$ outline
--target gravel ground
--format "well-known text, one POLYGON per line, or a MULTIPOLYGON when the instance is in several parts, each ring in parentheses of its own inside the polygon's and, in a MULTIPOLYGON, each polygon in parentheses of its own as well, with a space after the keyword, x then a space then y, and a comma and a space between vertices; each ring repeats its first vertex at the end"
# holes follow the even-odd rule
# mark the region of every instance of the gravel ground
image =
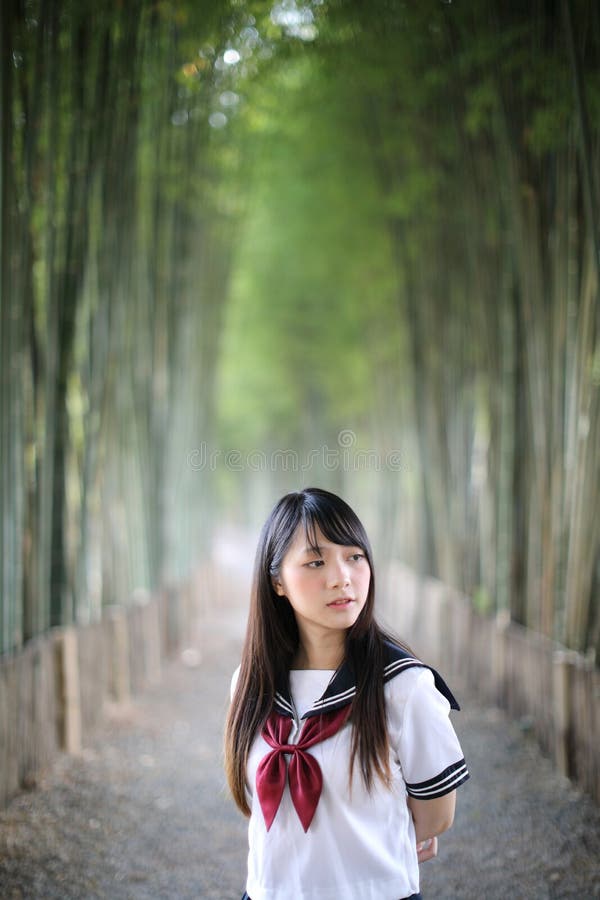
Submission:
MULTIPOLYGON (((21 898, 135 900, 166 898, 173 900, 238 900, 243 890, 247 826, 228 798, 221 766, 221 733, 230 677, 240 651, 239 619, 222 612, 219 619, 206 626, 198 665, 190 655, 167 666, 162 684, 148 691, 127 709, 116 709, 79 758, 64 757, 40 779, 36 790, 19 795, 0 815, 0 900, 21 898)), ((422 888, 425 900, 533 898, 600 898, 600 810, 554 772, 529 739, 498 711, 482 709, 462 696, 463 712, 453 717, 473 776, 460 790, 455 826, 440 839, 440 856, 422 867, 422 888)))

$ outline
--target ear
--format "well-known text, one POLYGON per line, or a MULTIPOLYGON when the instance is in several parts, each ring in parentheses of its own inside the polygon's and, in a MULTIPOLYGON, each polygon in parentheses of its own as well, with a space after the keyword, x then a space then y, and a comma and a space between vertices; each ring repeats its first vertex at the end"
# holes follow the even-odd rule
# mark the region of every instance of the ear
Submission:
POLYGON ((279 580, 272 579, 272 584, 275 591, 279 596, 285 596, 285 592, 282 584, 279 580))

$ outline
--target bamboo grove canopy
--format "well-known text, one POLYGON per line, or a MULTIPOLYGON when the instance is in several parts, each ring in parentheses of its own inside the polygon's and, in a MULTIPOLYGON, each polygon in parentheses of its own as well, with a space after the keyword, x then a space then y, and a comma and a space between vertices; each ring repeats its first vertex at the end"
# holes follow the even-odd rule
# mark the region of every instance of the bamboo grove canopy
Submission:
POLYGON ((106 603, 125 602, 188 574, 207 552, 219 510, 248 517, 266 493, 315 481, 364 499, 387 552, 467 592, 484 612, 507 611, 515 621, 592 655, 600 648, 599 557, 600 516, 598 275, 600 254, 600 8, 594 0, 523 3, 373 0, 284 0, 278 3, 205 0, 4 0, 1 13, 0 280, 0 397, 0 652, 8 652, 52 626, 97 619, 106 603))

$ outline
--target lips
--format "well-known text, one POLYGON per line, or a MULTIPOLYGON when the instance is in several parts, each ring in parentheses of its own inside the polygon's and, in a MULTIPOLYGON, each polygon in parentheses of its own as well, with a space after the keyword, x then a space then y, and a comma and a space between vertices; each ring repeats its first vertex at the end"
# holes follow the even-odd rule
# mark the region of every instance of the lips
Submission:
POLYGON ((350 603, 354 602, 354 598, 346 597, 340 597, 326 605, 330 607, 347 607, 350 603))

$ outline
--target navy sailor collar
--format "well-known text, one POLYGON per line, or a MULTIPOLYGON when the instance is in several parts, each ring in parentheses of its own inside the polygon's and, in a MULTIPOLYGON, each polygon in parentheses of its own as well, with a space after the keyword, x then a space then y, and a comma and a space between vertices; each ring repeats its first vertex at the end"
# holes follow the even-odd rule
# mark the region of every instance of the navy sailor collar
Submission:
MULTIPOLYGON (((302 720, 321 713, 335 711, 351 703, 356 693, 356 680, 351 665, 345 660, 332 678, 323 695, 303 714, 302 720)), ((385 683, 410 668, 419 667, 427 668, 432 672, 436 688, 448 701, 452 709, 459 710, 460 707, 453 694, 439 673, 433 668, 422 662, 398 646, 385 641, 385 658, 383 679, 385 683)), ((275 710, 283 715, 290 717, 296 717, 289 687, 289 680, 279 683, 275 694, 274 705, 275 710)))

